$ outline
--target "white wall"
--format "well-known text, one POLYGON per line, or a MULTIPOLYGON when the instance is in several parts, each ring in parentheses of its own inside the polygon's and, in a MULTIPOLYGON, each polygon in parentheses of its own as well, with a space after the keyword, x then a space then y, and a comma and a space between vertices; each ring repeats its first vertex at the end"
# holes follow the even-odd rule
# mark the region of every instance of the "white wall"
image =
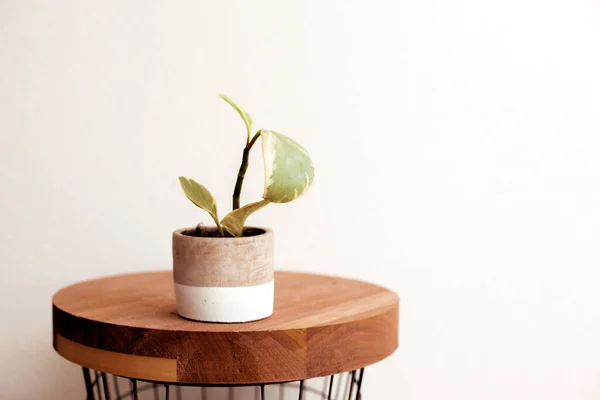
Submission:
MULTIPOLYGON (((1 309, 0 383, 3 399, 28 399, 41 396, 82 398, 81 370, 55 355, 51 347, 51 294, 61 287, 78 280, 114 273, 170 267, 170 232, 208 218, 182 197, 176 177, 184 173, 208 185, 226 211, 245 135, 240 121, 216 96, 226 92, 253 113, 260 127, 274 128, 293 136, 308 148, 318 169, 314 188, 302 199, 286 206, 269 206, 250 221, 272 227, 277 233, 277 264, 280 268, 346 275, 386 285, 401 294, 401 349, 391 358, 366 372, 365 399, 596 399, 600 397, 600 206, 599 112, 600 102, 600 6, 592 0, 318 1, 32 1, 0 0, 0 227, 1 309)), ((243 200, 258 199, 263 184, 259 152, 255 153, 243 200)))

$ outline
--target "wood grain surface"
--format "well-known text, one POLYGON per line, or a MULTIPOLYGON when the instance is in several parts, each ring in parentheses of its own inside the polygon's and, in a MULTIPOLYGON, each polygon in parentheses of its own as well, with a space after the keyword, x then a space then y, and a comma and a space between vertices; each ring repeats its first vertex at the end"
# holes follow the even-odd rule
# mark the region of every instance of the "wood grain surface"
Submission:
POLYGON ((392 355, 398 344, 399 299, 395 293, 378 286, 359 281, 319 275, 285 272, 275 272, 275 312, 270 318, 246 324, 215 324, 190 321, 177 316, 174 296, 172 270, 114 276, 83 282, 61 289, 53 298, 54 347, 59 354, 77 364, 124 376, 142 379, 189 383, 218 384, 249 384, 291 381, 329 375, 365 367, 392 355))

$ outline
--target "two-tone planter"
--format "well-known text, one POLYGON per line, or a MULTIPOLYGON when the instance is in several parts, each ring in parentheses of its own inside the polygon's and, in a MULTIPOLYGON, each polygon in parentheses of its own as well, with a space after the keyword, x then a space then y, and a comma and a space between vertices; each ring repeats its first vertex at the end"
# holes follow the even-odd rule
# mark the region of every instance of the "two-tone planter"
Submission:
POLYGON ((179 315, 186 318, 199 321, 232 323, 253 321, 268 317, 273 313, 274 293, 273 251, 274 247, 273 231, 263 228, 246 228, 246 237, 202 237, 194 236, 195 228, 186 228, 173 232, 173 267, 177 308, 179 315))

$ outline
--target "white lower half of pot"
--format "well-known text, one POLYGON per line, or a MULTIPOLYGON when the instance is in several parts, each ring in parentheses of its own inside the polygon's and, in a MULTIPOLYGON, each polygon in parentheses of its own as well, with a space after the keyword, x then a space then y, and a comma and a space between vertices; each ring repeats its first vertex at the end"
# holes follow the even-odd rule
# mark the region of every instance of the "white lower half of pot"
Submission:
POLYGON ((272 315, 274 300, 274 280, 265 284, 251 286, 229 287, 207 287, 189 286, 175 283, 175 291, 178 314, 186 318, 199 321, 230 323, 248 322, 263 319, 272 315))

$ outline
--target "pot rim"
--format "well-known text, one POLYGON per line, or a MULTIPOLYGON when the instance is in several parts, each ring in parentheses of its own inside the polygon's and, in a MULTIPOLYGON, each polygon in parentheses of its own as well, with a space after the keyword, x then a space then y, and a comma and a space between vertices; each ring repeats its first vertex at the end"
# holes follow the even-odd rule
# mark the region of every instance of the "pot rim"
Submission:
MULTIPOLYGON (((273 231, 269 228, 257 226, 244 226, 245 229, 249 228, 261 230, 264 232, 252 236, 234 237, 202 237, 187 235, 183 234, 185 232, 197 229, 194 227, 189 227, 178 229, 173 232, 173 237, 177 237, 184 238, 191 240, 197 240, 220 241, 251 241, 265 236, 266 235, 273 235, 273 231)), ((214 228, 215 230, 218 228, 211 226, 206 228, 214 228)))

